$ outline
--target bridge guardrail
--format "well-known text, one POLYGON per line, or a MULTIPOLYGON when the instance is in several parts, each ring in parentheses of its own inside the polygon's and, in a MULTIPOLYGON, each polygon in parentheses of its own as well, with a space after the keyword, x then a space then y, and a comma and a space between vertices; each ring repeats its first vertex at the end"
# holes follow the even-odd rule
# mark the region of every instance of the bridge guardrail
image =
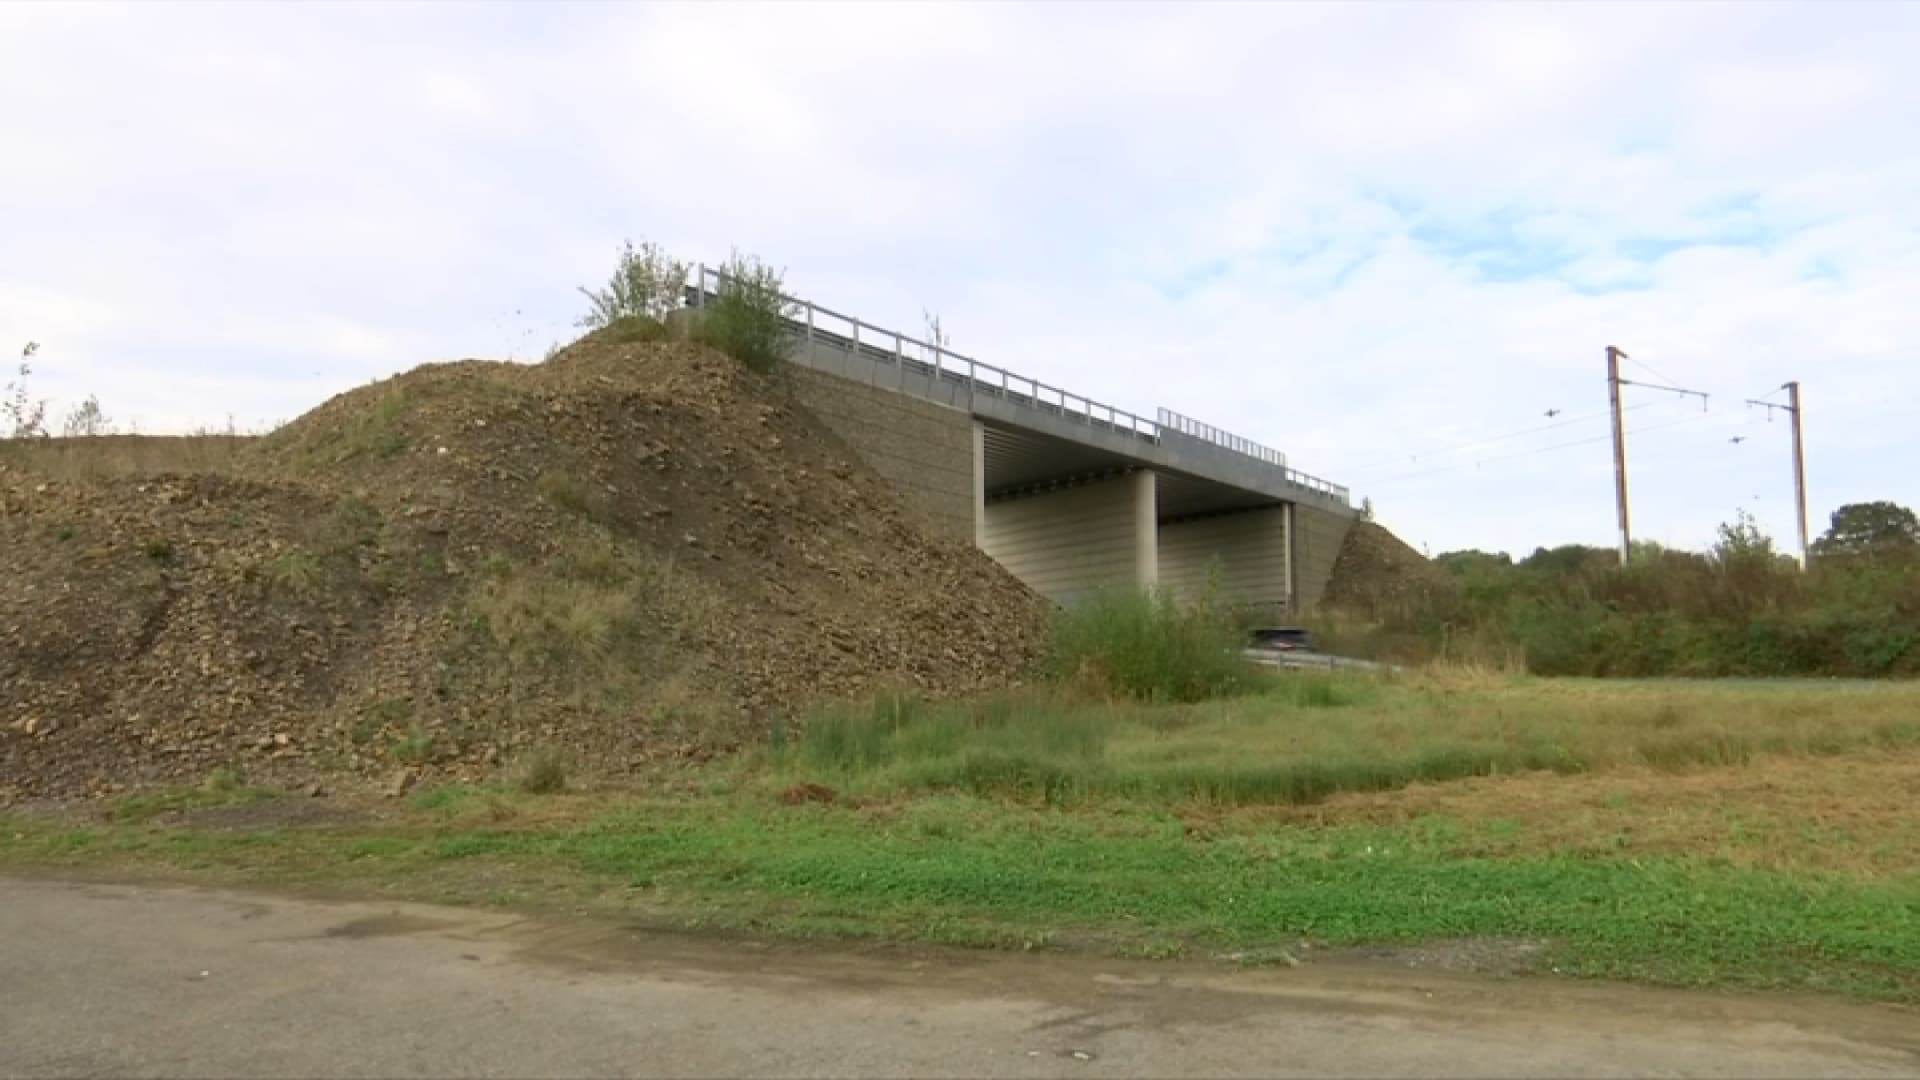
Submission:
MULTIPOLYGON (((785 297, 802 315, 785 320, 792 331, 809 341, 824 341, 882 364, 894 364, 902 374, 909 372, 962 385, 972 393, 995 397, 1149 442, 1159 443, 1159 425, 1142 416, 1089 398, 893 330, 885 329, 803 299, 785 297)), ((719 294, 707 286, 710 280, 717 285, 725 280, 724 272, 703 265, 698 268, 698 283, 687 287, 687 299, 696 307, 719 294)))

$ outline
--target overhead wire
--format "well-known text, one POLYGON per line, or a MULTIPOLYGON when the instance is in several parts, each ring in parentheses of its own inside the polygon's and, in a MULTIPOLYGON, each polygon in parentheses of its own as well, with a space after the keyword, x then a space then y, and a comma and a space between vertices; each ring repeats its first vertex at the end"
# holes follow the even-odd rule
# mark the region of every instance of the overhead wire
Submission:
MULTIPOLYGON (((1603 409, 1584 413, 1548 424, 1433 450, 1400 455, 1390 459, 1381 459, 1371 464, 1346 470, 1346 475, 1360 475, 1372 470, 1402 464, 1403 459, 1414 460, 1424 457, 1439 457, 1469 449, 1473 449, 1530 435, 1577 425, 1606 416, 1610 410, 1603 409)), ((1644 402, 1629 406, 1622 411, 1632 411, 1648 407, 1656 403, 1644 402)))
POLYGON ((1627 360, 1656 377, 1678 387, 1680 381, 1672 378, 1649 364, 1634 357, 1629 354, 1621 353, 1627 360))
MULTIPOLYGON (((1610 431, 1608 434, 1539 447, 1520 452, 1393 476, 1369 482, 1370 486, 1433 475, 1471 467, 1477 468, 1489 464, 1521 459, 1555 451, 1609 441, 1613 437, 1610 431)), ((1692 423, 1720 415, 1712 412, 1691 413, 1676 419, 1628 430, 1628 435, 1640 435, 1692 423)))
MULTIPOLYGON (((1602 409, 1573 415, 1553 422, 1431 450, 1398 455, 1350 470, 1348 475, 1362 477, 1368 472, 1411 461, 1439 458, 1528 436, 1584 424, 1609 415, 1610 410, 1602 409)), ((1608 441, 1612 438, 1612 432, 1601 435, 1530 448, 1513 453, 1414 470, 1364 482, 1370 485, 1386 484, 1515 460, 1608 441)), ((1681 389, 1678 381, 1648 363, 1626 356, 1635 366, 1672 385, 1648 387, 1702 397, 1702 411, 1671 420, 1628 430, 1627 435, 1640 435, 1678 427, 1710 419, 1732 419, 1732 414, 1712 408, 1707 394, 1681 389)), ((1749 412, 1734 423, 1734 429, 1743 429, 1755 422, 1749 412)), ((1650 407, 1658 402, 1638 402, 1621 408, 1623 413, 1650 407)), ((1764 401, 1782 392, 1782 387, 1756 400, 1764 401)))

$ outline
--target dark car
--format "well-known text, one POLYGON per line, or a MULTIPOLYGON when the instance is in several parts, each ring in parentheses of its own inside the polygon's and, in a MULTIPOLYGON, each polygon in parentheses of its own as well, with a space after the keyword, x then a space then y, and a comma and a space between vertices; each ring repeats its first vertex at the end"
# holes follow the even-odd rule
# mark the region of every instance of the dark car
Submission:
POLYGON ((1306 630, 1296 627, 1261 627, 1250 631, 1248 647, 1253 649, 1282 652, 1297 651, 1315 651, 1315 645, 1311 636, 1306 630))

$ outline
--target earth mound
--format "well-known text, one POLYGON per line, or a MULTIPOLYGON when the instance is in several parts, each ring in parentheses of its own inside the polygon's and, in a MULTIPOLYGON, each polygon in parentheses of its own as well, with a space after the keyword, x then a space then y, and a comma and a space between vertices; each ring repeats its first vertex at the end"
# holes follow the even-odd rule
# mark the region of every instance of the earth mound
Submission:
POLYGON ((1444 573, 1429 560, 1379 524, 1359 520, 1349 529, 1333 568, 1323 599, 1326 606, 1373 616, 1409 602, 1416 602, 1435 589, 1447 588, 1450 584, 1444 573))
POLYGON ((106 792, 146 782, 200 778, 219 766, 271 781, 342 772, 386 776, 398 768, 474 775, 539 749, 609 774, 664 759, 717 753, 818 701, 895 688, 936 696, 977 691, 1019 678, 1045 640, 1045 604, 974 547, 928 534, 887 486, 771 379, 696 345, 629 342, 592 334, 539 366, 471 361, 430 365, 341 395, 241 451, 226 472, 57 481, 0 464, 0 798, 106 792))

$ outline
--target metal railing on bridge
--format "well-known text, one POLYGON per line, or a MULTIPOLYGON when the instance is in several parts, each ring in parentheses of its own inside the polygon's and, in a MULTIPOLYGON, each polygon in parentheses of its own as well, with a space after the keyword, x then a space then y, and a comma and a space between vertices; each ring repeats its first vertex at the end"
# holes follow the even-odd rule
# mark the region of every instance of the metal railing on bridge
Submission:
MULTIPOLYGON (((824 342, 883 365, 892 365, 901 376, 909 373, 960 386, 970 393, 999 398, 1069 420, 1153 443, 1159 442, 1159 426, 1145 417, 955 352, 937 343, 927 342, 797 298, 784 297, 798 314, 784 319, 792 332, 809 342, 824 342)), ((698 268, 698 283, 687 287, 689 305, 697 307, 718 295, 716 289, 725 279, 724 272, 703 265, 698 268)))
POLYGON ((1287 465, 1286 455, 1282 452, 1162 407, 1158 411, 1158 424, 1162 431, 1174 431, 1260 460, 1282 470, 1290 482, 1337 498, 1343 502, 1350 502, 1350 493, 1348 488, 1297 470, 1287 465))
MULTIPOLYGON (((1283 453, 1162 408, 1156 421, 955 352, 942 345, 877 326, 802 299, 781 294, 793 313, 784 319, 791 332, 810 343, 823 342, 883 366, 892 365, 902 389, 908 374, 932 380, 933 385, 951 385, 970 394, 1002 399, 1102 431, 1108 431, 1153 444, 1163 443, 1163 431, 1173 431, 1254 458, 1282 470, 1290 482, 1347 502, 1349 489, 1290 468, 1283 453)), ((716 298, 728 276, 721 270, 700 263, 695 281, 684 290, 688 306, 699 307, 716 298)))

